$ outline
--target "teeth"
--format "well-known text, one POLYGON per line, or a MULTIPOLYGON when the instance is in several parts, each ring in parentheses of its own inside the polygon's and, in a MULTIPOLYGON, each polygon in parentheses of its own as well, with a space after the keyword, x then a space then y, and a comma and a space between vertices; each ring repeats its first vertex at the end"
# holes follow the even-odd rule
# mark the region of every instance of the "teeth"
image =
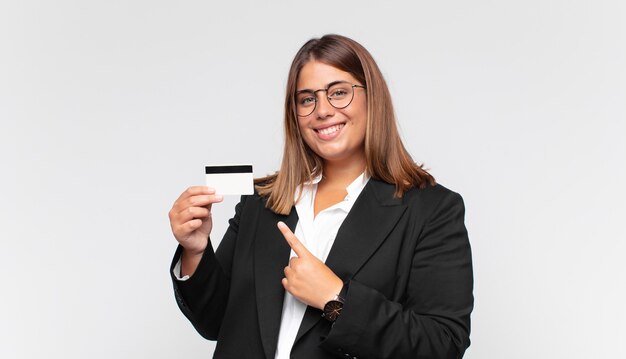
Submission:
POLYGON ((318 130, 319 133, 324 135, 328 135, 336 132, 340 130, 343 126, 343 124, 338 124, 340 125, 337 125, 322 129, 318 130))

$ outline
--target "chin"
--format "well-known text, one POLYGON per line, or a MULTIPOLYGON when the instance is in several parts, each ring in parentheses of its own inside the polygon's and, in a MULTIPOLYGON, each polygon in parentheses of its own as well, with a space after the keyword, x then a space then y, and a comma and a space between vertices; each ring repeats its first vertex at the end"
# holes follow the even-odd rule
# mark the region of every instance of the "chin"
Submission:
POLYGON ((325 161, 335 162, 344 161, 355 160, 358 156, 357 154, 350 152, 351 153, 341 152, 319 152, 321 153, 316 153, 325 161))

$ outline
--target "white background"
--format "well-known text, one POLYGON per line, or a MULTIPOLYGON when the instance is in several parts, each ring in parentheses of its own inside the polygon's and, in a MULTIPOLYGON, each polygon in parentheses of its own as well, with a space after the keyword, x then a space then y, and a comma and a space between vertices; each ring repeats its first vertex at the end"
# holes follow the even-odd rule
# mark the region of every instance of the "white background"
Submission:
MULTIPOLYGON (((189 185, 204 184, 204 165, 216 163, 254 163, 256 177, 277 170, 282 146, 282 105, 288 67, 298 48, 309 38, 333 32, 353 37, 371 51, 385 74, 393 96, 405 144, 418 162, 424 162, 440 182, 464 196, 474 258, 476 307, 473 315, 472 344, 465 358, 626 358, 626 260, 626 137, 626 2, 621 0, 431 1, 406 2, 386 1, 146 1, 1 1, 0 5, 0 288, 0 358, 209 358, 215 344, 202 339, 180 313, 173 298, 168 269, 175 246, 166 215, 176 196, 189 185)), ((234 198, 215 209, 217 238, 233 212, 234 198)))

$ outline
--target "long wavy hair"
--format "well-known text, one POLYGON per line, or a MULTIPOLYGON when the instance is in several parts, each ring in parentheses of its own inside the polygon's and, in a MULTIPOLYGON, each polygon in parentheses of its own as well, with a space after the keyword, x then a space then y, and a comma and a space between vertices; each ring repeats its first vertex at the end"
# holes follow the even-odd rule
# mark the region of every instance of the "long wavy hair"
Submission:
POLYGON ((277 173, 255 180, 255 187, 260 196, 267 197, 267 207, 279 214, 288 215, 296 200, 295 196, 298 186, 313 179, 321 173, 324 160, 312 151, 304 141, 300 132, 295 105, 295 95, 298 76, 304 65, 312 61, 318 61, 349 73, 366 86, 367 102, 367 118, 365 140, 366 171, 372 178, 396 185, 395 197, 402 197, 405 192, 414 187, 422 188, 435 184, 435 179, 420 165, 415 163, 401 141, 389 90, 381 72, 370 53, 362 45, 351 39, 340 35, 330 34, 317 39, 312 39, 305 43, 296 54, 289 71, 286 89, 284 119, 285 141, 281 167, 277 173))

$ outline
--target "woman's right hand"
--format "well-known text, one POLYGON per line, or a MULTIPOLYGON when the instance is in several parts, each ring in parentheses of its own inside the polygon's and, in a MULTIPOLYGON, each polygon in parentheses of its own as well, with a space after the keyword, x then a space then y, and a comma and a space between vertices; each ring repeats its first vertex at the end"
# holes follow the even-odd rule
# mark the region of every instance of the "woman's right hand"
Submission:
POLYGON ((201 256, 208 245, 209 236, 212 229, 212 224, 211 207, 213 203, 217 203, 223 201, 223 196, 215 194, 215 190, 205 186, 193 186, 185 190, 174 203, 172 208, 169 213, 170 224, 174 235, 176 239, 184 249, 184 252, 193 256, 201 256))

